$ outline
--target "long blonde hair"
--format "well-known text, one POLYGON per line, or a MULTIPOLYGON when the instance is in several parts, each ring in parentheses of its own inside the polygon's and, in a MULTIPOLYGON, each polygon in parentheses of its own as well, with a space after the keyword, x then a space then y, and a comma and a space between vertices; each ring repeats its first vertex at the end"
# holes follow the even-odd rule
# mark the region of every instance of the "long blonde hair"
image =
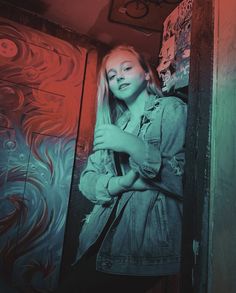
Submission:
POLYGON ((136 56, 140 64, 146 73, 149 73, 150 77, 149 81, 147 83, 147 92, 150 94, 155 95, 160 98, 162 95, 161 91, 157 85, 152 71, 148 63, 142 55, 135 50, 132 46, 126 45, 120 45, 115 47, 103 57, 103 59, 98 76, 97 102, 97 112, 96 127, 105 124, 111 124, 115 122, 122 114, 127 108, 124 102, 114 97, 109 89, 107 76, 106 69, 106 64, 109 57, 113 54, 120 51, 127 51, 131 53, 136 56))

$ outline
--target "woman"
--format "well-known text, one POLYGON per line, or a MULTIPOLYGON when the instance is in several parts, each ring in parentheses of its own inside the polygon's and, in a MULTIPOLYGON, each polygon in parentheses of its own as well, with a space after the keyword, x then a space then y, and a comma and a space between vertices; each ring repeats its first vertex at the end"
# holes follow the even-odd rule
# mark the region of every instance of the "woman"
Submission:
POLYGON ((130 292, 146 292, 151 285, 165 276, 177 274, 180 268, 181 223, 181 211, 182 181, 184 162, 184 147, 187 105, 176 97, 163 97, 154 80, 151 70, 143 58, 130 46, 120 46, 115 48, 104 57, 99 74, 98 85, 98 102, 97 119, 94 137, 93 153, 89 156, 87 166, 81 175, 79 188, 85 197, 95 204, 91 213, 87 216, 80 235, 78 251, 76 261, 80 264, 92 263, 94 274, 87 275, 87 280, 91 278, 91 282, 83 292, 94 292, 95 287, 100 292, 130 292))

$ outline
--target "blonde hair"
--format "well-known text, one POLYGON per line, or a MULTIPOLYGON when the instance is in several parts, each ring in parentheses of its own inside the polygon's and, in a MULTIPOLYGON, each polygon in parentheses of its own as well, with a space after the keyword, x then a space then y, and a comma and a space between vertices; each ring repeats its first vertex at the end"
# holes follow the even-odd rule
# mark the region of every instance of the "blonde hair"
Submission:
POLYGON ((106 64, 108 59, 111 55, 120 51, 127 51, 131 53, 135 56, 146 73, 149 73, 150 77, 149 81, 147 83, 147 93, 161 97, 162 95, 161 91, 157 85, 153 73, 148 63, 142 55, 135 50, 132 46, 126 45, 121 45, 116 47, 115 47, 109 52, 105 55, 101 64, 100 70, 98 76, 97 102, 97 112, 96 127, 105 124, 110 124, 115 122, 122 114, 127 108, 124 102, 116 98, 114 98, 109 88, 106 70, 106 64))

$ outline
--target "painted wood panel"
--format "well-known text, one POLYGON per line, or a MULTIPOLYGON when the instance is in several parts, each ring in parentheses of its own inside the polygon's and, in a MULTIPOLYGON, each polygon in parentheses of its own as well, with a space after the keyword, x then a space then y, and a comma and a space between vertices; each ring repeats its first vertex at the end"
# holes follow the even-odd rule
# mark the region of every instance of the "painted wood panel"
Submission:
POLYGON ((60 40, 60 46, 56 45, 58 44, 58 38, 55 37, 51 35, 46 34, 43 32, 38 30, 36 34, 32 28, 10 20, 2 17, 0 17, 0 22, 1 30, 0 35, 2 39, 2 35, 8 36, 8 38, 18 39, 46 49, 54 52, 61 55, 65 55, 70 56, 70 51, 69 53, 68 48, 73 51, 76 51, 75 48, 68 43, 62 40, 60 40))
POLYGON ((26 292, 52 291, 57 285, 60 268, 69 198, 75 153, 86 57, 86 49, 73 47, 68 43, 37 31, 1 18, 0 25, 0 152, 0 268, 4 281, 26 292))

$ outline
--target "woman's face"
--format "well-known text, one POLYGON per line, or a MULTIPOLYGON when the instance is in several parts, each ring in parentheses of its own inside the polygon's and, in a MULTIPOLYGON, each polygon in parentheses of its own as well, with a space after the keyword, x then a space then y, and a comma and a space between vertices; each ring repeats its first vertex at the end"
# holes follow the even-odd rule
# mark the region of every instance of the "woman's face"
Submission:
POLYGON ((124 50, 119 51, 115 52, 110 55, 106 63, 106 70, 108 81, 109 88, 115 97, 126 102, 127 102, 129 98, 135 98, 146 88, 147 78, 147 74, 142 67, 139 62, 136 56, 132 53, 124 50))

